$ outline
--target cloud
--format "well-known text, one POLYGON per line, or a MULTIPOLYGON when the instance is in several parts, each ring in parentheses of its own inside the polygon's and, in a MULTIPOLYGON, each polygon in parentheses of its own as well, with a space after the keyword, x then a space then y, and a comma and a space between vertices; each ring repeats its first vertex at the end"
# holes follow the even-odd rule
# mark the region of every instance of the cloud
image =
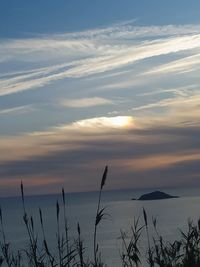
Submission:
POLYGON ((91 97, 93 98, 89 98, 71 99, 62 99, 59 104, 65 107, 78 108, 84 108, 97 106, 104 105, 112 105, 113 103, 112 101, 104 98, 96 97, 91 97))
POLYGON ((192 101, 188 107, 181 105, 176 109, 166 113, 159 117, 151 117, 142 119, 125 116, 91 118, 74 122, 70 124, 58 126, 42 132, 35 132, 15 137, 7 137, 0 139, 1 152, 0 184, 5 184, 5 180, 21 178, 26 180, 29 185, 33 184, 32 179, 36 178, 35 183, 36 189, 39 178, 46 180, 51 180, 53 185, 49 190, 53 191, 62 185, 66 185, 69 191, 81 191, 94 190, 97 185, 97 181, 104 165, 109 165, 109 183, 108 188, 112 189, 123 188, 133 188, 149 187, 186 186, 192 178, 193 184, 200 185, 196 178, 199 172, 200 150, 199 136, 200 132, 199 111, 200 111, 198 101, 192 101), (187 108, 193 112, 188 112, 187 108), (190 116, 188 120, 187 113, 190 116))
MULTIPOLYGON (((185 106, 185 108, 190 110, 190 113, 188 113, 188 116, 191 112, 191 106, 198 105, 199 102, 200 104, 200 96, 199 91, 197 86, 197 90, 193 92, 191 92, 191 90, 194 86, 190 86, 188 87, 179 88, 168 90, 162 90, 154 92, 154 94, 160 92, 158 93, 173 92, 175 93, 175 97, 169 98, 167 98, 143 105, 141 105, 137 107, 132 108, 132 111, 152 110, 152 109, 161 108, 171 108, 169 107, 176 109, 180 108, 181 106, 185 106), (190 90, 187 92, 187 89, 191 89, 190 90)), ((193 112, 192 111, 192 116, 194 116, 193 112)), ((195 108, 195 112, 197 112, 196 110, 195 108)))
POLYGON ((22 106, 11 108, 0 109, 0 115, 3 115, 12 113, 16 115, 17 114, 22 114, 30 112, 34 110, 33 106, 31 105, 24 105, 26 106, 22 106))
POLYGON ((152 170, 157 170, 161 171, 163 169, 169 168, 173 166, 174 165, 185 163, 192 161, 200 161, 200 151, 193 150, 195 151, 186 151, 185 154, 183 150, 181 153, 169 153, 163 154, 161 153, 157 155, 146 156, 145 158, 137 158, 132 160, 128 159, 124 159, 123 161, 119 162, 118 160, 112 163, 117 165, 119 164, 123 165, 124 168, 129 169, 135 171, 139 171, 148 172, 152 170))
POLYGON ((59 144, 67 141, 67 150, 71 151, 82 148, 81 140, 97 138, 94 134, 100 134, 105 133, 109 134, 114 133, 118 131, 124 131, 130 128, 135 127, 134 119, 130 116, 116 116, 114 117, 99 117, 81 120, 73 122, 72 123, 51 128, 45 131, 39 132, 38 131, 27 134, 22 134, 16 137, 0 137, 0 145, 2 153, 0 156, 1 161, 13 160, 17 158, 19 160, 27 158, 34 156, 43 155, 56 151, 66 149, 66 147, 59 144), (12 150, 13 146, 16 149, 12 150), (69 141, 68 143, 67 138, 69 141))
POLYGON ((173 61, 167 64, 164 64, 149 71, 145 73, 144 74, 144 75, 160 74, 179 73, 192 72, 195 70, 198 70, 200 67, 200 63, 199 65, 200 59, 200 54, 196 54, 188 57, 185 57, 181 59, 173 61))
MULTIPOLYGON (((89 132, 85 137, 83 133, 75 138, 79 139, 74 141, 74 136, 70 137, 68 132, 66 139, 62 138, 58 132, 56 140, 49 138, 46 144, 41 143, 43 148, 48 147, 48 153, 33 154, 20 160, 16 159, 5 161, 1 163, 0 176, 0 181, 5 184, 5 180, 22 178, 27 185, 32 184, 35 178, 35 185, 40 184, 39 179, 43 180, 41 187, 45 192, 45 185, 51 178, 57 191, 63 183, 70 191, 80 191, 95 190, 97 187, 99 175, 106 164, 109 164, 109 171, 108 188, 112 189, 127 188, 153 187, 172 186, 176 185, 183 186, 189 182, 199 172, 200 150, 200 145, 198 138, 200 131, 198 127, 188 127, 182 131, 176 128, 157 128, 153 127, 152 129, 148 129, 117 131, 108 133, 96 131, 95 139, 89 132), (70 149, 69 144, 76 144, 76 147, 70 149), (180 166, 185 166, 182 171, 180 166)), ((74 131, 72 135, 78 135, 74 131)), ((34 186, 31 191, 34 193, 34 186)), ((53 188, 50 189, 55 192, 53 188)))
MULTIPOLYGON (((76 79, 111 71, 126 67, 149 58, 178 53, 185 51, 193 51, 200 48, 200 29, 199 25, 189 25, 177 26, 170 25, 159 27, 152 26, 150 27, 136 27, 124 24, 103 29, 70 34, 47 36, 42 36, 30 39, 12 40, 5 40, 0 42, 0 55, 6 55, 5 62, 13 61, 34 62, 34 65, 39 65, 39 68, 30 69, 28 73, 26 71, 16 74, 13 73, 10 79, 5 73, 4 77, 0 82, 0 96, 11 94, 27 90, 39 88, 59 80, 70 78, 76 79), (40 66, 45 64, 45 68, 40 66)), ((174 69, 179 71, 194 66, 198 67, 198 59, 199 55, 193 55, 193 56, 167 66, 163 66, 159 69, 148 72, 148 74, 158 72, 168 72, 174 69)))
POLYGON ((32 101, 43 101, 57 103, 46 108, 41 118, 35 118, 35 114, 29 114, 30 121, 34 118, 43 123, 42 127, 36 123, 33 126, 35 130, 27 134, 26 124, 21 126, 21 134, 10 136, 1 136, 0 141, 1 152, 0 157, 0 191, 3 195, 8 188, 14 190, 10 182, 15 186, 19 179, 23 179, 28 185, 33 187, 32 193, 45 190, 55 191, 61 184, 66 186, 71 191, 95 190, 100 173, 105 165, 109 165, 109 183, 108 188, 135 188, 159 186, 186 186, 190 180, 196 185, 200 185, 198 180, 200 145, 199 137, 200 131, 200 101, 198 73, 199 68, 200 34, 200 25, 174 25, 139 27, 125 23, 124 25, 115 25, 105 28, 82 32, 47 36, 39 35, 34 38, 15 40, 4 40, 0 42, 1 68, 10 69, 0 75, 0 96, 5 108, 0 110, 3 120, 8 124, 12 122, 12 116, 3 117, 3 113, 11 115, 31 111, 36 106, 27 104, 32 101), (100 115, 96 106, 107 105, 100 115), (57 109, 58 104, 64 107, 72 108, 68 114, 64 108, 57 109), (42 91, 29 94, 21 94, 34 89, 42 91), (103 94, 97 95, 97 90, 105 92, 103 94), (120 89, 113 92, 109 91, 114 89, 120 89), (62 82, 64 79, 68 86, 62 82))
POLYGON ((177 96, 185 97, 192 96, 190 95, 194 94, 194 90, 196 89, 198 90, 199 85, 197 84, 190 84, 192 85, 178 87, 170 88, 166 88, 154 89, 154 90, 139 94, 141 95, 138 95, 142 97, 147 96, 153 96, 161 94, 171 93, 177 96))
POLYGON ((73 123, 72 126, 76 128, 76 127, 81 128, 88 128, 96 130, 97 128, 101 129, 102 127, 105 131, 106 128, 110 129, 114 128, 121 129, 119 128, 123 129, 127 127, 127 128, 134 125, 134 121, 132 117, 128 116, 116 116, 114 117, 103 117, 88 119, 83 120, 73 123))

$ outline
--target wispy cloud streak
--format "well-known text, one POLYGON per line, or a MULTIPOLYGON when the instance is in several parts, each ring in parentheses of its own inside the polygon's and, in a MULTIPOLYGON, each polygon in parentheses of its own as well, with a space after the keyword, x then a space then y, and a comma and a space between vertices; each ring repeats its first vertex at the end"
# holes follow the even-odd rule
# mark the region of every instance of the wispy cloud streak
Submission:
POLYGON ((33 106, 31 105, 23 105, 25 106, 20 106, 12 108, 10 108, 0 109, 0 115, 2 115, 11 114, 11 113, 16 115, 17 114, 21 114, 30 112, 34 110, 33 106))
POLYGON ((104 105, 112 105, 113 103, 112 101, 104 98, 96 97, 92 97, 94 98, 87 98, 69 99, 63 99, 60 101, 60 105, 66 107, 79 108, 83 108, 99 106, 104 105))
MULTIPOLYGON (((128 66, 142 60, 163 55, 185 51, 192 51, 200 48, 200 27, 196 25, 151 27, 135 27, 131 25, 120 25, 103 29, 63 35, 46 36, 22 40, 5 40, 0 42, 0 53, 3 62, 14 60, 30 61, 38 63, 39 67, 27 73, 27 71, 15 75, 11 78, 5 75, 0 81, 0 96, 15 93, 26 90, 39 88, 59 80, 70 78, 79 78, 115 70, 121 68, 128 66), (47 64, 51 61, 51 67, 47 64), (40 67, 45 64, 47 67, 40 67), (6 55, 5 59, 3 55, 6 55)), ((195 55, 173 63, 148 72, 148 74, 166 72, 171 72, 175 70, 181 71, 192 66, 198 66, 198 61, 199 55, 195 55)))

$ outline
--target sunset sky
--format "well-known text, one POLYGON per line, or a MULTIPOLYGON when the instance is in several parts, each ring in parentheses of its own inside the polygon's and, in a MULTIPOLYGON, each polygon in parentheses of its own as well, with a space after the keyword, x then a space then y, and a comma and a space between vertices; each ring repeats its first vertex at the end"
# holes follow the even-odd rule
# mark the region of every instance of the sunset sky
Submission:
POLYGON ((15 1, 1 0, 0 5, 0 196, 19 195, 19 183, 22 179, 28 194, 57 193, 64 185, 66 192, 96 190, 105 165, 109 165, 109 178, 107 182, 107 189, 144 188, 200 187, 200 1, 176 0, 172 1, 148 0, 103 0, 99 1, 79 0, 25 0, 15 1))

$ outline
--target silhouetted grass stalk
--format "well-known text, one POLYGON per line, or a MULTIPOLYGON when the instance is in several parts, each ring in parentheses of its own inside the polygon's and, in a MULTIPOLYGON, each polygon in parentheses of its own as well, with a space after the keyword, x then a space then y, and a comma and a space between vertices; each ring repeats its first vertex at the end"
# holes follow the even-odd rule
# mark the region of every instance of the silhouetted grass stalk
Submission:
POLYGON ((59 261, 59 266, 62 267, 63 267, 62 261, 62 257, 61 244, 60 229, 60 221, 59 219, 60 209, 58 201, 57 200, 56 206, 56 210, 57 226, 57 243, 58 247, 59 261))
POLYGON ((25 207, 24 191, 23 187, 23 183, 21 181, 21 192, 23 208, 24 213, 23 217, 24 223, 25 223, 29 238, 31 251, 32 255, 33 256, 29 258, 34 261, 34 263, 35 267, 41 267, 38 265, 37 254, 37 238, 34 237, 34 231, 33 220, 31 216, 31 225, 30 227, 29 220, 25 207))
POLYGON ((97 235, 97 229, 98 225, 102 219, 104 215, 104 213, 105 207, 101 209, 100 210, 101 197, 102 191, 105 184, 105 183, 107 176, 108 168, 106 165, 102 178, 99 193, 97 209, 95 221, 94 236, 93 247, 94 245, 94 261, 95 267, 99 266, 98 265, 98 252, 97 235))
MULTIPOLYGON (((66 213, 66 207, 65 192, 63 187, 62 189, 62 197, 63 203, 64 217, 65 233, 66 244, 67 254, 69 257, 70 253, 69 241, 68 230, 68 223, 66 213)), ((70 258, 68 257, 67 261, 68 261, 67 267, 69 267, 70 258)))
POLYGON ((154 263, 152 257, 152 252, 150 242, 149 232, 148 225, 148 221, 146 212, 144 208, 143 209, 143 214, 145 225, 146 232, 147 236, 148 246, 148 259, 150 266, 151 267, 155 266, 154 265, 154 263))
POLYGON ((83 252, 83 243, 81 239, 81 232, 79 222, 77 225, 78 239, 78 253, 80 261, 80 267, 84 267, 85 263, 84 265, 83 252))

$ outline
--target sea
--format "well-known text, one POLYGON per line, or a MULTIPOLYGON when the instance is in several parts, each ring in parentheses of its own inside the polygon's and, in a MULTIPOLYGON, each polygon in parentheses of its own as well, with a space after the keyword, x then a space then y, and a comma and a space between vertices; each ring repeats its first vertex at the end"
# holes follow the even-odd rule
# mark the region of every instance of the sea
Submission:
MULTIPOLYGON (((128 242, 131 227, 135 220, 139 218, 139 224, 144 226, 143 207, 147 213, 150 237, 155 236, 155 232, 152 226, 152 218, 156 218, 158 232, 162 235, 165 240, 172 241, 180 237, 180 230, 186 231, 188 226, 188 221, 191 220, 196 223, 200 217, 200 188, 173 188, 160 190, 169 194, 181 196, 177 198, 162 200, 143 201, 131 200, 137 198, 144 193, 151 192, 153 189, 137 190, 126 190, 102 191, 101 208, 105 208, 105 216, 98 226, 97 233, 97 239, 102 258, 108 267, 118 267, 122 266, 120 256, 123 250, 121 234, 122 230, 126 234, 128 242)), ((94 227, 98 198, 98 192, 85 192, 83 193, 66 193, 66 210, 69 227, 69 237, 72 242, 77 238, 77 223, 79 223, 81 231, 81 237, 84 241, 85 252, 84 253, 85 258, 89 257, 93 258, 93 243, 94 227)), ((28 215, 33 217, 35 230, 40 238, 41 230, 39 215, 39 208, 41 208, 43 215, 43 219, 48 243, 52 250, 56 250, 56 237, 57 233, 56 212, 56 202, 58 201, 60 208, 61 231, 63 227, 63 222, 62 218, 63 214, 62 198, 61 194, 49 195, 25 196, 25 204, 28 215)), ((8 198, 0 198, 0 202, 6 236, 6 241, 12 245, 15 250, 26 247, 28 240, 26 229, 23 220, 23 209, 21 197, 10 197, 8 198)), ((147 238, 144 231, 139 244, 142 252, 141 258, 143 266, 147 266, 145 258, 145 252, 147 248, 147 238)))

